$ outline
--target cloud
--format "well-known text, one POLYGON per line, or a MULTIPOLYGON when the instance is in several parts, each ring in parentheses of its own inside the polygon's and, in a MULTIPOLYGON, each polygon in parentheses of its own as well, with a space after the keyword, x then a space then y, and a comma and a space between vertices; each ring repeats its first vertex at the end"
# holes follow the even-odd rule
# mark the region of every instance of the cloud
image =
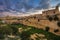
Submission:
POLYGON ((42 0, 39 2, 39 7, 38 5, 37 9, 45 9, 50 7, 50 0, 42 0))
POLYGON ((54 1, 58 1, 60 0, 56 0, 54 1))
POLYGON ((60 3, 58 3, 57 6, 60 6, 60 3))
MULTIPOLYGON (((50 0, 11 0, 7 1, 9 0, 4 0, 5 4, 7 9, 12 9, 13 10, 14 9, 18 11, 21 11, 21 9, 25 8, 25 11, 27 11, 33 8, 34 9, 43 9, 41 8, 45 9, 50 7, 50 0), (15 6, 12 6, 13 5, 15 6)), ((0 2, 0 4, 1 4, 1 3, 0 2)))
POLYGON ((42 8, 45 9, 50 7, 50 0, 25 0, 25 1, 24 0, 20 0, 20 3, 17 4, 16 2, 17 6, 18 6, 17 8, 19 7, 21 9, 24 7, 26 10, 29 10, 33 8, 33 9, 42 9, 42 8), (18 5, 19 4, 19 5, 18 5), (21 8, 20 7, 21 7, 21 8))

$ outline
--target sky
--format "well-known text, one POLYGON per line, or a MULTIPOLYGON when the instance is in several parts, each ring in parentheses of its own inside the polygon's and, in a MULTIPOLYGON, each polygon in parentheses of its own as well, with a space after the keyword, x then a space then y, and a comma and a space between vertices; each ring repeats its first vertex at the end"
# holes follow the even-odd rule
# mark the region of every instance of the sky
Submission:
POLYGON ((31 9, 36 9, 34 10, 41 9, 45 9, 55 6, 60 3, 60 0, 0 0, 0 10, 3 9, 5 9, 5 6, 8 10, 9 9, 20 11, 23 11, 24 12, 31 9))
MULTIPOLYGON (((49 0, 51 5, 54 6, 59 3, 60 3, 60 0, 49 0)), ((40 4, 38 3, 42 0, 32 0, 29 4, 33 1, 34 1, 34 6, 40 4)), ((13 4, 17 2, 17 1, 21 1, 19 0, 11 0, 13 4)), ((25 1, 26 0, 24 0, 24 1, 25 1)), ((45 1, 46 1, 47 0, 45 0, 45 1)), ((43 2, 44 2, 44 1, 43 0, 43 2)))
MULTIPOLYGON (((43 2, 46 1, 46 2, 49 1, 50 5, 55 6, 59 3, 60 3, 60 0, 49 0, 45 1, 47 0, 42 0, 43 2)), ((31 4, 32 4, 33 1, 33 6, 34 6, 38 5, 41 0, 29 0, 32 1, 28 3, 31 4)), ((10 0, 13 1, 13 5, 15 1, 16 4, 17 1, 21 1, 19 0, 10 0)), ((24 1, 26 0, 22 0, 24 1)))
POLYGON ((59 2, 60 4, 60 0, 51 0, 51 4, 50 2, 51 6, 56 6, 59 2))
POLYGON ((27 14, 30 15, 30 13, 33 14, 39 13, 43 12, 39 10, 44 9, 46 9, 57 6, 59 4, 60 6, 60 0, 0 0, 0 12, 3 12, 3 13, 0 13, 1 16, 8 15, 14 15, 18 16, 16 15, 23 16, 20 14, 25 14, 23 15, 27 14), (7 10, 7 13, 5 13, 6 12, 7 10), (37 12, 36 13, 36 11, 37 11, 37 12))

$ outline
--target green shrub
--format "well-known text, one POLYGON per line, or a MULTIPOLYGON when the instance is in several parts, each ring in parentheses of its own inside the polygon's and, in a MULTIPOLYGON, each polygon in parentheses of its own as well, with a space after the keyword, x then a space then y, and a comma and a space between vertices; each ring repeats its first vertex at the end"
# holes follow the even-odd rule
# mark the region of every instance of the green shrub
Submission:
POLYGON ((14 26, 9 27, 12 29, 12 34, 15 34, 15 36, 18 32, 18 28, 14 26))
POLYGON ((4 34, 0 34, 0 39, 4 39, 4 34))
POLYGON ((12 29, 10 27, 6 26, 2 26, 1 28, 0 26, 0 33, 2 33, 8 35, 12 32, 12 29))
POLYGON ((54 15, 54 20, 57 21, 60 19, 56 16, 58 15, 54 15))
POLYGON ((45 26, 45 31, 49 31, 50 28, 47 26, 46 28, 45 26))
POLYGON ((48 15, 46 16, 50 22, 51 21, 53 20, 53 17, 52 17, 48 15))
POLYGON ((0 19, 1 22, 3 20, 1 19, 0 19))
POLYGON ((60 31, 58 30, 60 29, 55 29, 54 31, 55 33, 60 31))
POLYGON ((60 21, 58 21, 57 24, 60 28, 60 21))
POLYGON ((28 31, 23 31, 20 36, 21 38, 21 40, 29 40, 30 35, 29 35, 28 31))

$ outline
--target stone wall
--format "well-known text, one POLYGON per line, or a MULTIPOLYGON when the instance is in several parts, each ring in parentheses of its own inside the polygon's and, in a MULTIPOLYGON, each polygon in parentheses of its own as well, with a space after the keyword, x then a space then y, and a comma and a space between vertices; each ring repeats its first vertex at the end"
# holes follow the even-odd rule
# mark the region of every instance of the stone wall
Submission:
POLYGON ((42 12, 43 15, 50 15, 59 14, 59 9, 57 5, 55 9, 47 10, 42 12))

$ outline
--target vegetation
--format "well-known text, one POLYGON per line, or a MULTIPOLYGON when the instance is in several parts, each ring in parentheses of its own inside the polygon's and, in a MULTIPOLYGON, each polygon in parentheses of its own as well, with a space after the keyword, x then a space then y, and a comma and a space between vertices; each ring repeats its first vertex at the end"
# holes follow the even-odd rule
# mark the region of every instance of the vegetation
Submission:
POLYGON ((7 34, 7 35, 11 33, 12 31, 10 27, 6 26, 0 26, 0 32, 4 33, 2 34, 7 34))
POLYGON ((57 21, 60 19, 56 16, 58 15, 54 15, 54 20, 57 21))
MULTIPOLYGON (((44 34, 47 39, 47 40, 60 40, 60 36, 58 36, 52 33, 48 32, 50 28, 47 25, 46 30, 36 28, 32 26, 27 26, 27 25, 24 25, 19 23, 6 24, 6 26, 2 26, 2 27, 0 27, 0 39, 4 38, 4 35, 11 35, 12 32, 12 35, 16 35, 16 36, 19 36, 21 38, 21 40, 30 40, 30 35, 34 34, 34 33, 38 33, 38 34, 44 34), (18 28, 22 28, 23 30, 21 33, 18 32, 18 28), (28 29, 29 27, 30 29, 28 29), (28 29, 28 30, 27 29, 28 29)), ((37 38, 36 39, 37 39, 37 38)))
POLYGON ((38 23, 40 20, 41 19, 38 19, 38 23))
POLYGON ((49 31, 50 28, 47 26, 46 28, 45 26, 45 31, 49 31))
POLYGON ((60 31, 58 30, 60 29, 55 29, 54 31, 55 33, 60 31))
POLYGON ((0 21, 2 21, 1 18, 0 21))
POLYGON ((0 24, 3 24, 1 18, 0 20, 0 24))
POLYGON ((20 34, 21 40, 29 40, 30 35, 29 35, 28 31, 24 31, 20 34))
POLYGON ((47 16, 48 20, 50 21, 54 20, 52 19, 54 18, 48 15, 47 16))
POLYGON ((0 29, 0 39, 4 39, 4 34, 3 30, 0 29))
POLYGON ((12 31, 14 32, 11 33, 16 35, 18 31, 18 28, 14 26, 11 26, 12 31))
POLYGON ((57 15, 50 16, 48 15, 46 16, 49 20, 50 21, 54 20, 55 21, 59 21, 59 19, 57 15))
POLYGON ((60 21, 58 21, 57 24, 60 28, 60 21))

